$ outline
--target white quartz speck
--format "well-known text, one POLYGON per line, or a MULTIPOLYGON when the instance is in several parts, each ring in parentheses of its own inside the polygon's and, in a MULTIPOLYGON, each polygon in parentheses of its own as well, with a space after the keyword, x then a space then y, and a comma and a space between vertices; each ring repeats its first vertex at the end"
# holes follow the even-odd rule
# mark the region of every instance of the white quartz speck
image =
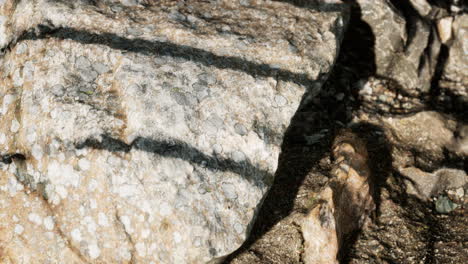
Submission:
POLYGON ((235 162, 239 163, 240 162, 245 161, 246 158, 244 153, 240 151, 234 151, 232 154, 232 158, 235 162))
POLYGON ((135 245, 135 248, 139 256, 144 257, 146 256, 146 247, 145 243, 141 242, 140 242, 135 245))
POLYGON ((82 158, 78 161, 78 165, 81 170, 84 171, 88 170, 90 167, 90 163, 87 159, 83 158, 82 158))
POLYGON ((78 229, 73 229, 71 232, 71 236, 73 240, 78 241, 78 242, 82 240, 82 238, 81 231, 78 229))
POLYGON ((88 187, 88 191, 93 192, 98 186, 98 182, 94 179, 93 179, 89 181, 88 187))
POLYGON ((65 187, 61 185, 57 185, 59 186, 56 186, 55 190, 57 194, 58 194, 61 199, 65 199, 67 197, 68 193, 65 187))
POLYGON ((43 156, 43 152, 41 146, 37 144, 36 144, 34 145, 33 146, 31 152, 32 152, 32 156, 37 160, 40 160, 43 156))
POLYGON ((99 257, 100 255, 100 249, 96 243, 92 243, 88 246, 89 254, 89 255, 91 259, 95 259, 99 257))
POLYGON ((98 224, 101 226, 105 227, 109 226, 108 218, 107 217, 103 212, 99 212, 98 215, 98 224))
POLYGON ((36 139, 36 135, 37 136, 35 132, 31 132, 33 133, 30 133, 26 136, 27 140, 29 143, 33 143, 36 139))
POLYGON ((163 202, 160 207, 159 212, 162 216, 167 216, 171 214, 172 213, 172 209, 170 205, 166 202, 163 202))
POLYGON ((18 132, 20 127, 20 126, 19 122, 15 119, 14 119, 11 124, 10 131, 14 133, 18 132))
POLYGON ((84 219, 84 221, 87 227, 88 232, 93 233, 95 233, 97 228, 95 222, 91 216, 86 216, 84 219))
POLYGON ((6 140, 6 138, 5 134, 1 133, 0 134, 0 143, 1 145, 5 144, 6 140))
POLYGON ((182 241, 182 237, 180 233, 178 232, 174 232, 173 234, 173 238, 175 243, 180 243, 182 241))
POLYGON ((244 226, 243 228, 242 224, 238 223, 235 223, 234 226, 234 230, 235 230, 237 234, 242 234, 244 231, 244 226))
POLYGON ((28 220, 36 224, 36 225, 40 225, 42 223, 42 219, 39 215, 34 213, 30 213, 28 216, 28 220))
POLYGON ((150 230, 148 229, 144 229, 143 231, 142 229, 141 236, 144 240, 145 239, 148 238, 150 234, 150 230))
POLYGON ((17 224, 14 229, 14 232, 19 235, 23 233, 24 229, 25 228, 21 225, 17 224))
POLYGON ((90 205, 91 209, 97 209, 97 201, 94 199, 90 199, 90 205))
POLYGON ((43 223, 46 229, 50 231, 51 230, 53 230, 54 226, 54 221, 52 216, 47 216, 49 217, 45 217, 43 223))

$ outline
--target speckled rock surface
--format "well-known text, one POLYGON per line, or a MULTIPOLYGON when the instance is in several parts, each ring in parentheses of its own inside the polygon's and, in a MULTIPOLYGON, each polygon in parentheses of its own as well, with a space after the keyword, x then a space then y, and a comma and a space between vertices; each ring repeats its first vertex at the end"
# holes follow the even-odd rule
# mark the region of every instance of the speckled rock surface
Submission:
POLYGON ((211 263, 220 261, 244 242, 260 205, 273 180, 283 135, 309 86, 319 90, 335 60, 344 24, 342 10, 327 12, 300 8, 287 2, 241 1, 159 1, 152 4, 148 1, 7 1, 0 1, 0 44, 4 53, 0 59, 0 149, 2 156, 0 184, 0 259, 7 263, 211 263))

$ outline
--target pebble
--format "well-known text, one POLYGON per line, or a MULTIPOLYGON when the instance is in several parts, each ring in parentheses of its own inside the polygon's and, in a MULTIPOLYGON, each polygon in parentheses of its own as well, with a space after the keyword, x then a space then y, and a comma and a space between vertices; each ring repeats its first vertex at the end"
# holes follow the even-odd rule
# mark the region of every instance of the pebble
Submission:
POLYGON ((459 206, 455 203, 454 203, 448 198, 444 196, 440 196, 435 202, 435 208, 438 213, 445 214, 449 213, 457 208, 459 206))
POLYGON ((17 120, 13 120, 11 124, 10 131, 14 133, 18 132, 20 127, 20 125, 18 121, 17 120))
POLYGON ((235 162, 239 163, 245 161, 246 158, 244 153, 240 151, 234 151, 232 154, 232 158, 235 162))
POLYGON ((240 123, 236 123, 234 127, 236 133, 242 136, 246 135, 248 132, 245 126, 240 123))
POLYGON ((28 47, 27 44, 23 43, 21 43, 17 46, 16 53, 17 55, 21 55, 21 54, 25 53, 28 47))
POLYGON ((234 226, 234 230, 235 230, 237 234, 242 234, 244 232, 244 228, 242 224, 238 223, 235 223, 234 226))
POLYGON ((59 84, 55 85, 54 85, 51 90, 52 90, 52 94, 56 96, 60 96, 59 97, 64 95, 65 93, 65 89, 63 85, 59 84))
POLYGON ((222 189, 226 197, 226 198, 231 199, 236 199, 238 197, 237 195, 235 186, 231 183, 223 183, 222 185, 222 189))
POLYGON ((19 235, 23 233, 24 229, 25 228, 21 225, 17 224, 14 229, 14 232, 19 235))
POLYGON ((202 81, 209 85, 212 85, 216 83, 216 78, 213 74, 203 73, 199 75, 198 74, 198 78, 202 81))
POLYGON ((274 99, 276 104, 277 104, 278 107, 282 107, 286 105, 287 105, 287 100, 284 96, 280 95, 276 95, 274 99))

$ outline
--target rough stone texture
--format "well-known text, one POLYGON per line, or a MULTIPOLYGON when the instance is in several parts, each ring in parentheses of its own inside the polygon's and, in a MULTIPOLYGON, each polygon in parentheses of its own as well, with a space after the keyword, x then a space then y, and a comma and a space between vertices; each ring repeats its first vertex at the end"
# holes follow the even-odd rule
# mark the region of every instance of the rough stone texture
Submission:
POLYGON ((362 13, 362 20, 366 22, 371 29, 374 37, 375 44, 374 48, 375 64, 376 69, 375 73, 378 77, 396 82, 400 91, 407 94, 416 95, 429 92, 432 77, 435 67, 440 45, 437 39, 432 36, 434 32, 424 20, 418 18, 416 12, 412 13, 407 13, 409 3, 405 3, 397 1, 377 0, 357 0, 362 13), (403 10, 398 10, 395 4, 403 6, 403 10))
POLYGON ((466 174, 464 171, 453 169, 440 169, 432 173, 428 173, 413 167, 400 169, 400 171, 403 176, 407 177, 406 184, 406 189, 407 193, 418 197, 423 200, 427 200, 434 196, 440 194, 449 189, 456 189, 465 187, 468 179, 466 174))
POLYGON ((468 14, 463 14, 454 18, 451 29, 454 37, 450 46, 448 57, 443 71, 440 83, 443 92, 447 93, 447 96, 457 96, 462 100, 464 104, 468 104, 468 14))
POLYGON ((244 242, 263 198, 273 180, 283 135, 308 87, 320 88, 334 62, 344 25, 343 9, 327 12, 301 8, 286 2, 242 1, 36 1, 12 1, 1 1, 0 45, 5 53, 0 59, 1 84, 0 147, 2 157, 0 195, 0 254, 2 262, 23 263, 65 262, 70 263, 217 263, 244 242))
POLYGON ((369 167, 374 180, 372 196, 376 206, 375 214, 371 215, 369 224, 349 238, 346 244, 340 247, 339 257, 340 263, 466 263, 468 259, 466 239, 468 237, 465 205, 453 198, 467 194, 465 189, 445 190, 435 200, 421 199, 408 188, 408 179, 399 171, 403 168, 416 168, 422 172, 431 172, 448 169, 460 172, 466 171, 466 159, 463 152, 467 137, 464 128, 468 108, 461 103, 459 112, 440 99, 443 92, 438 85, 451 43, 456 37, 454 31, 447 43, 441 46, 436 22, 443 18, 460 16, 467 6, 460 1, 392 1, 346 1, 352 9, 350 23, 344 38, 334 70, 325 85, 310 104, 304 105, 293 120, 292 131, 287 137, 275 182, 265 201, 248 242, 229 259, 231 263, 239 264, 256 263, 303 263, 311 256, 318 258, 322 256, 313 253, 313 249, 336 250, 333 243, 317 243, 310 247, 317 240, 307 239, 312 233, 328 242, 332 242, 333 228, 328 232, 313 223, 307 227, 302 222, 304 215, 316 220, 321 208, 311 206, 331 182, 332 174, 331 143, 343 127, 355 127, 359 137, 365 140, 369 155, 369 167), (459 205, 455 210, 442 214, 436 211, 436 202, 448 200, 459 205), (303 244, 301 254, 296 253, 298 241, 303 244), (302 236, 294 235, 301 228, 302 236), (275 243, 280 237, 284 243, 275 243))
POLYGON ((417 163, 421 166, 431 167, 444 159, 444 150, 451 144, 456 125, 456 121, 436 112, 420 112, 412 116, 407 117, 383 118, 383 125, 389 128, 389 134, 395 145, 412 153, 417 163))

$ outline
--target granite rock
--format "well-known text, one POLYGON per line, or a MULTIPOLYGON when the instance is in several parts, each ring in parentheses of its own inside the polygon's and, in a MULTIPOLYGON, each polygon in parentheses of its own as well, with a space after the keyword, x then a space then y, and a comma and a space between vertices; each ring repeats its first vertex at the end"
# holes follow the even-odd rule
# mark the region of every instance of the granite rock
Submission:
POLYGON ((307 98, 307 87, 320 86, 334 63, 346 19, 342 11, 326 12, 304 9, 287 2, 251 1, 246 7, 244 1, 19 1, 0 1, 0 46, 4 52, 0 60, 0 149, 2 156, 0 188, 0 258, 2 262, 44 263, 49 262, 88 263, 217 263, 241 245, 247 237, 260 205, 273 180, 283 135, 302 98, 307 98))

